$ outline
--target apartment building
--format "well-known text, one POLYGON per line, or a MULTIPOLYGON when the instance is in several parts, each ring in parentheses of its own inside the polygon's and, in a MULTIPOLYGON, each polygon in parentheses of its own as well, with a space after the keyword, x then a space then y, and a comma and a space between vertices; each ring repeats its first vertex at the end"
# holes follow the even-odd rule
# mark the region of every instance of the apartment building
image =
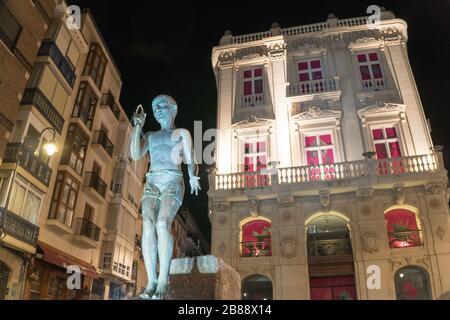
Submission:
MULTIPOLYGON (((89 11, 83 11, 81 29, 67 28, 66 2, 60 1, 55 11, 50 11, 48 27, 39 46, 36 58, 17 107, 18 112, 12 121, 13 129, 0 167, 2 204, 2 230, 6 236, 2 242, 18 248, 18 241, 25 242, 27 255, 15 264, 3 252, 10 248, 1 248, 0 260, 6 271, 5 299, 112 299, 118 287, 113 280, 117 278, 132 287, 136 285, 131 277, 135 251, 136 223, 140 214, 136 199, 140 199, 143 177, 146 170, 145 161, 130 163, 127 154, 127 135, 131 130, 131 125, 119 101, 122 83, 119 71, 89 11), (67 286, 68 270, 80 271, 80 287, 67 286), (50 142, 56 144, 57 152, 50 156, 44 151, 50 142), (14 289, 18 285, 23 287, 22 292, 14 289)), ((8 84, 15 80, 5 79, 8 84)))
POLYGON ((212 225, 212 253, 236 269, 242 277, 242 299, 436 299, 450 290, 450 251, 447 173, 443 165, 442 148, 433 144, 426 118, 408 58, 407 45, 407 22, 384 10, 378 25, 368 23, 368 17, 340 19, 331 14, 325 22, 286 28, 274 24, 269 31, 237 36, 227 31, 212 52, 212 62, 217 82, 218 98, 217 115, 219 131, 215 168, 209 177, 210 217, 212 225))

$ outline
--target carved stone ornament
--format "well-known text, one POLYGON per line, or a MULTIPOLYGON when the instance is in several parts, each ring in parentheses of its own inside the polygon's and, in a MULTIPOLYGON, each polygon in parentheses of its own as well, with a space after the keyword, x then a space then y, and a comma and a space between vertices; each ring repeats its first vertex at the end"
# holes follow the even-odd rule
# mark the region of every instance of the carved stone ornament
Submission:
POLYGON ((369 215, 371 212, 372 211, 371 206, 367 205, 365 205, 360 208, 360 212, 364 215, 369 215))
POLYGON ((406 110, 406 105, 402 104, 388 103, 380 103, 382 104, 377 104, 363 108, 358 110, 358 115, 362 118, 369 114, 373 114, 387 112, 395 111, 402 112, 406 110))
POLYGON ((231 207, 231 205, 229 201, 212 201, 211 206, 211 210, 214 212, 218 212, 229 211, 231 207))
POLYGON ((282 257, 289 259, 290 259, 296 256, 296 239, 293 237, 286 237, 281 240, 281 253, 282 257))
POLYGON ((437 194, 441 193, 442 189, 442 184, 440 183, 429 183, 425 185, 425 190, 428 196, 429 195, 437 194))
POLYGON ((225 225, 227 223, 228 219, 229 218, 225 215, 221 215, 218 217, 218 221, 220 225, 225 225))
POLYGON ((436 230, 436 236, 442 241, 444 239, 445 233, 444 229, 439 225, 437 229, 436 230))
POLYGON ((330 209, 330 191, 328 190, 320 190, 319 193, 321 206, 323 211, 327 213, 330 209))
POLYGON ((357 190, 357 197, 359 201, 364 200, 368 201, 372 200, 373 194, 373 189, 371 188, 364 188, 357 190))
POLYGON ((283 221, 288 222, 292 219, 292 213, 288 211, 284 211, 286 212, 283 212, 281 216, 283 221))
POLYGON ((248 119, 238 122, 233 125, 232 124, 232 128, 237 129, 250 128, 266 126, 271 126, 274 124, 274 120, 259 118, 254 115, 249 115, 248 119))
POLYGON ((325 118, 330 118, 339 119, 341 118, 342 112, 341 111, 333 110, 322 110, 317 106, 313 106, 308 109, 308 110, 293 117, 295 121, 296 120, 307 120, 325 118))
POLYGON ((259 215, 258 210, 259 212, 259 207, 260 201, 256 199, 249 199, 249 212, 252 217, 257 217, 259 215))
POLYGON ((399 185, 393 187, 393 192, 395 200, 397 205, 403 205, 405 199, 404 190, 403 186, 399 185))
POLYGON ((429 205, 431 209, 436 210, 440 208, 441 208, 442 204, 440 200, 435 198, 434 198, 429 201, 429 205))
POLYGON ((363 246, 363 250, 368 253, 378 252, 379 248, 378 242, 379 243, 377 234, 375 232, 371 231, 367 231, 362 234, 361 238, 363 246))
POLYGON ((351 42, 348 46, 349 49, 352 50, 356 48, 360 48, 369 46, 376 45, 382 46, 383 45, 383 41, 381 39, 377 39, 374 37, 365 37, 361 38, 351 42))
POLYGON ((284 207, 292 205, 294 202, 294 197, 291 195, 279 195, 277 198, 277 200, 279 204, 280 207, 284 207))

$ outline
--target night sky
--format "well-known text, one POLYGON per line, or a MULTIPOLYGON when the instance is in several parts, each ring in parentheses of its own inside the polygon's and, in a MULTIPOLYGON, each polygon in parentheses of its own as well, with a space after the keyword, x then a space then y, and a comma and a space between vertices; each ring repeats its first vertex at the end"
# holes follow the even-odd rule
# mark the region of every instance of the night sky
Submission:
MULTIPOLYGON (((149 114, 152 99, 159 93, 171 94, 178 101, 179 109, 176 124, 193 132, 194 121, 203 121, 203 130, 216 127, 216 115, 217 99, 215 81, 211 63, 211 51, 226 30, 231 30, 234 35, 266 31, 276 21, 282 28, 326 21, 328 14, 332 12, 340 19, 366 15, 366 8, 372 4, 381 5, 409 23, 408 53, 426 115, 431 121, 434 145, 444 145, 445 168, 450 168, 450 141, 449 116, 450 70, 448 60, 450 56, 450 0, 427 0, 413 1, 409 0, 333 1, 305 0, 289 1, 194 1, 188 0, 180 2, 147 0, 143 1, 133 0, 126 1, 108 0, 68 0, 71 4, 90 9, 122 75, 123 84, 121 102, 130 117, 138 104, 143 104, 149 114)), ((210 225, 208 220, 207 175, 204 167, 200 166, 202 193, 197 197, 191 196, 188 184, 184 204, 191 208, 206 237, 210 238, 210 225)), ((145 130, 155 130, 159 128, 153 117, 148 116, 145 130)))

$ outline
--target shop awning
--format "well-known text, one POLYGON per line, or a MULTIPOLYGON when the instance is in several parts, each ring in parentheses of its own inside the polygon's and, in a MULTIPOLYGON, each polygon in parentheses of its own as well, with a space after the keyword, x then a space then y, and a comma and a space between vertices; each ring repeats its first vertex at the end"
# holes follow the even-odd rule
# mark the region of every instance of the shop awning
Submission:
POLYGON ((99 277, 99 274, 94 266, 80 259, 68 254, 45 243, 38 241, 38 246, 43 252, 43 259, 47 262, 56 265, 65 269, 70 266, 73 265, 79 266, 81 274, 91 278, 96 279, 99 277))

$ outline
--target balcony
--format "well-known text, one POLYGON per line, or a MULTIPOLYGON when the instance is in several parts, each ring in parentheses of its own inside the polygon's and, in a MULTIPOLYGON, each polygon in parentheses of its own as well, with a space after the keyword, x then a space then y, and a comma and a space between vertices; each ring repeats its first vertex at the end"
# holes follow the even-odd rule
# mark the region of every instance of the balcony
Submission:
POLYGON ((51 125, 55 128, 57 132, 61 134, 64 123, 64 119, 52 104, 38 88, 27 88, 24 93, 21 103, 21 105, 31 105, 35 106, 51 125))
POLYGON ((89 220, 85 218, 78 218, 77 221, 75 235, 75 239, 80 246, 86 248, 98 248, 99 244, 100 232, 100 228, 89 220))
POLYGON ((347 232, 322 232, 315 234, 308 234, 307 239, 308 260, 309 264, 322 263, 333 263, 338 262, 353 261, 352 244, 347 232))
POLYGON ((105 115, 109 121, 119 121, 120 117, 120 109, 118 105, 116 103, 114 97, 111 93, 107 93, 109 94, 103 94, 101 101, 100 108, 100 110, 105 110, 105 115))
POLYGON ((375 79, 363 80, 362 85, 364 93, 365 92, 381 91, 386 89, 387 87, 385 80, 382 78, 378 79, 375 79))
POLYGON ((106 183, 94 172, 87 172, 85 177, 85 181, 84 188, 86 192, 87 193, 98 203, 100 204, 104 202, 106 197, 106 193, 107 187, 106 183))
POLYGON ((267 241, 254 241, 240 242, 241 253, 241 257, 268 257, 272 256, 272 245, 270 240, 265 240, 267 241))
POLYGON ((76 78, 75 73, 75 68, 72 64, 61 52, 57 46, 56 43, 48 39, 45 39, 42 44, 38 53, 38 56, 49 56, 55 64, 65 79, 69 84, 73 89, 76 78))
POLYGON ((290 102, 295 102, 311 100, 319 96, 322 98, 334 98, 339 99, 341 93, 338 76, 333 78, 313 80, 309 81, 295 82, 290 84, 287 90, 287 97, 292 101, 290 102))
POLYGON ((100 147, 101 150, 99 154, 104 156, 102 157, 104 161, 110 161, 112 158, 114 150, 114 146, 108 137, 106 131, 99 130, 94 132, 92 143, 92 147, 95 149, 99 147, 100 147))
POLYGON ((39 231, 39 227, 35 225, 27 220, 4 208, 0 208, 0 229, 6 236, 10 236, 15 238, 19 240, 32 246, 36 246, 38 238, 39 231))
POLYGON ((257 107, 263 107, 265 104, 265 97, 264 93, 260 93, 262 94, 246 95, 242 96, 242 107, 246 108, 257 107))
POLYGON ((280 168, 265 172, 246 172, 227 174, 211 174, 209 196, 240 197, 247 194, 255 194, 260 193, 277 195, 280 191, 291 191, 297 193, 333 187, 337 188, 341 187, 346 188, 352 187, 356 188, 360 185, 389 184, 393 185, 401 181, 408 181, 418 184, 422 184, 432 178, 438 178, 445 177, 445 170, 443 166, 442 153, 438 152, 426 155, 375 160, 371 159, 349 162, 345 162, 326 165, 280 168))
POLYGON ((13 163, 18 164, 35 178, 47 187, 49 186, 50 179, 52 174, 52 170, 47 164, 37 157, 36 157, 32 151, 26 149, 22 143, 8 143, 4 154, 3 163, 13 163))
POLYGON ((420 235, 420 230, 408 230, 404 231, 400 231, 394 232, 389 233, 389 244, 390 248, 396 248, 415 247, 422 246, 422 243, 420 235))

